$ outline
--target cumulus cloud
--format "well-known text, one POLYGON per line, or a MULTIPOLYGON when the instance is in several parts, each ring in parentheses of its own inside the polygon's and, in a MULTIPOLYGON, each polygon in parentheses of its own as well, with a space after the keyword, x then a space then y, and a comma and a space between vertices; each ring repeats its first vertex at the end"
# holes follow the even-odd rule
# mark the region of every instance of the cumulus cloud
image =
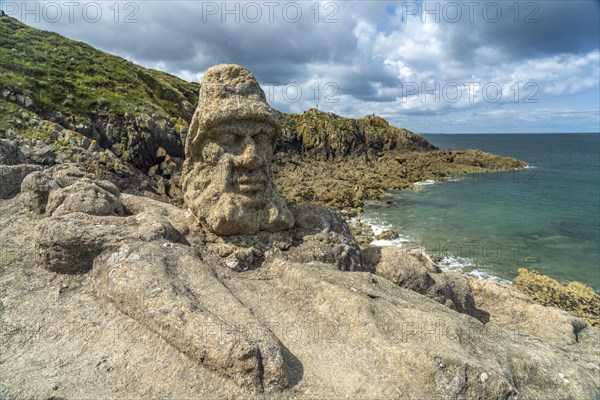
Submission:
POLYGON ((42 18, 38 23, 29 15, 14 15, 28 24, 55 31, 150 67, 167 71, 188 80, 199 80, 204 70, 213 64, 225 62, 242 64, 256 75, 275 107, 285 111, 299 112, 318 105, 320 109, 357 117, 375 112, 402 126, 422 132, 450 131, 457 132, 515 130, 518 123, 535 130, 535 124, 548 125, 532 114, 546 116, 554 110, 556 119, 568 121, 555 129, 598 130, 598 101, 589 94, 598 90, 600 64, 599 39, 600 4, 596 0, 511 2, 495 1, 322 1, 227 1, 186 1, 80 2, 71 22, 67 16, 65 3, 55 1, 29 2, 29 9, 53 3, 63 8, 63 17, 56 19, 42 18), (100 6, 102 17, 93 22, 81 12, 89 3, 88 12, 100 6))

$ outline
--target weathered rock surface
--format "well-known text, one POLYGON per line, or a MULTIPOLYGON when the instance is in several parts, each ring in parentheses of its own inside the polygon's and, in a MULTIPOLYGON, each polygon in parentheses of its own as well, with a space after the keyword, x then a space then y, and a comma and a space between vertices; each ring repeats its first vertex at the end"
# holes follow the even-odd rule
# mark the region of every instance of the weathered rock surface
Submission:
POLYGON ((418 249, 407 252, 395 247, 375 247, 371 246, 363 250, 365 263, 372 268, 375 274, 385 278, 401 287, 420 293, 458 312, 468 314, 486 323, 488 316, 476 308, 472 293, 465 275, 456 271, 442 271, 425 251, 418 249))
POLYGON ((123 210, 118 198, 118 191, 116 187, 109 182, 97 184, 92 182, 80 181, 70 186, 52 192, 49 196, 46 213, 55 216, 69 214, 75 212, 84 212, 93 215, 123 215, 123 210), (109 184, 113 186, 113 191, 109 191, 101 186, 109 186, 109 184), (113 192, 117 191, 117 197, 113 192))
POLYGON ((53 190, 58 190, 61 186, 56 181, 52 179, 52 175, 48 173, 50 171, 37 171, 26 176, 21 183, 20 190, 22 193, 19 200, 25 209, 39 213, 44 213, 46 209, 49 194, 53 190))
POLYGON ((286 260, 297 263, 319 262, 334 265, 337 269, 345 271, 363 271, 367 270, 362 260, 362 255, 357 242, 350 233, 348 225, 334 212, 326 207, 315 205, 298 205, 290 207, 295 219, 294 240, 295 245, 289 248, 283 255, 286 260))
POLYGON ((517 277, 514 279, 513 284, 517 289, 526 294, 538 303, 546 306, 555 307, 565 310, 574 315, 585 320, 589 323, 594 326, 600 327, 600 297, 591 287, 579 282, 571 282, 565 285, 534 270, 530 271, 523 268, 519 268, 517 277))
POLYGON ((485 280, 476 280, 469 277, 469 283, 475 299, 475 307, 489 314, 489 329, 495 329, 512 324, 518 325, 518 329, 511 333, 531 341, 537 339, 546 343, 560 343, 564 345, 573 345, 581 341, 587 342, 589 332, 598 332, 598 330, 591 327, 581 319, 561 310, 551 307, 546 307, 536 303, 527 295, 512 287, 503 284, 491 279, 485 280))
MULTIPOLYGON (((98 180, 77 165, 61 165, 31 174, 24 182, 20 201, 32 210, 47 216, 37 224, 33 234, 37 262, 46 270, 62 274, 84 274, 92 270, 96 292, 121 311, 155 332, 192 359, 230 378, 241 386, 256 390, 285 388, 288 384, 288 374, 280 341, 226 288, 203 258, 213 261, 228 256, 219 252, 213 255, 192 215, 169 205, 129 195, 121 195, 117 187, 110 182, 98 180)), ((359 251, 344 221, 331 211, 319 206, 307 208, 306 218, 299 218, 299 228, 281 234, 285 245, 280 245, 279 250, 285 250, 286 258, 329 261, 334 267, 342 269, 360 269, 362 265, 359 251), (325 232, 329 241, 306 244, 303 238, 325 232)), ((249 247, 237 242, 238 252, 257 253, 258 267, 264 259, 264 252, 274 247, 271 242, 265 244, 253 239, 254 246, 249 247)), ((296 212, 301 212, 302 207, 296 207, 296 212)), ((271 259, 282 254, 274 253, 271 259)))
MULTIPOLYGON (((559 325, 560 334, 538 331, 527 336, 518 336, 519 326, 513 322, 495 325, 492 330, 476 319, 455 312, 414 292, 403 290, 385 279, 366 273, 343 273, 319 264, 296 264, 282 263, 273 265, 271 272, 276 278, 266 282, 258 280, 254 283, 262 290, 242 291, 248 280, 230 281, 229 286, 246 294, 241 300, 253 307, 260 319, 284 322, 275 333, 303 365, 304 379, 298 386, 307 390, 303 393, 307 398, 322 393, 335 393, 334 397, 397 398, 518 398, 570 397, 593 398, 598 390, 591 377, 599 371, 593 342, 598 338, 598 330, 586 328, 576 351, 571 345, 574 332, 572 320, 561 318, 561 312, 549 309, 544 317, 559 325), (568 365, 560 361, 561 357, 582 358, 568 365), (564 382, 561 376, 567 377, 568 383, 564 382)), ((509 322, 514 316, 510 308, 504 318, 509 322)))
POLYGON ((513 158, 494 155, 476 150, 410 150, 400 147, 393 150, 376 152, 368 159, 359 153, 352 153, 346 156, 326 160, 321 157, 313 158, 304 153, 297 154, 280 152, 276 153, 273 170, 275 183, 283 197, 290 203, 300 203, 313 202, 337 209, 360 209, 367 201, 383 197, 391 189, 415 189, 414 183, 430 179, 440 181, 452 176, 498 170, 511 170, 523 168, 527 164, 513 158))
POLYGON ((119 190, 112 182, 105 180, 97 180, 93 175, 77 164, 71 163, 67 164, 60 164, 43 171, 37 171, 28 175, 22 181, 20 189, 22 193, 20 200, 24 207, 32 211, 52 215, 62 215, 74 212, 82 212, 94 215, 120 215, 124 213, 118 198, 120 194, 119 190))
POLYGON ((0 165, 0 199, 7 199, 16 196, 20 191, 22 182, 26 176, 35 171, 43 169, 39 166, 30 164, 20 164, 18 165, 0 165))
POLYGON ((368 160, 377 158, 379 153, 399 150, 412 151, 429 151, 437 149, 421 136, 404 129, 392 126, 383 118, 373 115, 368 115, 359 119, 345 118, 335 114, 322 111, 312 108, 301 114, 280 114, 283 124, 283 133, 277 144, 277 151, 289 154, 302 154, 313 159, 326 160, 339 160, 349 156, 358 156, 368 160))
POLYGON ((182 184, 185 203, 211 231, 219 235, 254 234, 261 230, 272 232, 288 229, 293 226, 293 217, 273 185, 271 167, 273 149, 282 128, 277 113, 268 105, 264 93, 255 78, 241 66, 224 64, 206 70, 201 87, 199 104, 191 122, 185 145, 186 158, 182 174, 182 184))
POLYGON ((50 165, 54 165, 56 162, 57 152, 57 148, 50 144, 44 142, 39 139, 34 146, 29 147, 27 154, 27 158, 31 160, 31 162, 47 166, 50 165))
POLYGON ((42 267, 53 272, 66 273, 82 273, 90 270, 96 257, 105 250, 117 248, 123 243, 127 243, 131 241, 150 241, 163 239, 175 242, 183 241, 182 237, 166 220, 154 215, 143 213, 124 218, 114 217, 98 218, 86 213, 76 212, 45 219, 39 224, 33 236, 35 241, 39 261, 42 267))
POLYGON ((157 333, 191 359, 228 377, 242 387, 253 389, 268 388, 284 388, 288 383, 287 373, 279 340, 218 280, 211 268, 201 262, 190 247, 168 241, 153 243, 141 243, 133 241, 131 246, 125 244, 112 253, 108 252, 96 259, 96 270, 100 275, 96 282, 96 289, 103 294, 123 312, 157 333))
MULTIPOLYGON (((53 168, 44 172, 61 188, 49 191, 47 206, 41 207, 50 217, 40 222, 33 236, 38 263, 46 270, 66 274, 86 273, 96 265, 94 272, 97 292, 111 302, 121 311, 157 333, 192 359, 229 377, 243 387, 259 390, 265 386, 269 389, 286 387, 287 376, 279 343, 228 290, 216 277, 209 266, 203 264, 182 235, 162 215, 143 212, 127 217, 114 217, 109 215, 123 214, 124 209, 119 199, 118 189, 112 184, 90 179, 85 172, 74 168, 53 168), (245 328, 239 331, 238 323, 245 328)), ((130 210, 137 203, 129 201, 130 210)), ((175 214, 166 209, 161 214, 175 214)), ((38 193, 47 186, 36 187, 38 193)))
POLYGON ((13 165, 22 164, 26 163, 26 159, 24 155, 18 146, 18 144, 12 141, 4 139, 0 139, 0 165, 13 165))
MULTIPOLYGON (((256 389, 272 389, 267 398, 430 398, 434 399, 551 398, 592 399, 600 395, 597 383, 600 332, 564 312, 536 305, 526 296, 494 282, 468 281, 475 308, 490 314, 486 323, 371 273, 342 271, 336 263, 293 262, 294 236, 285 244, 285 231, 265 235, 273 241, 283 239, 279 247, 274 246, 259 267, 240 273, 215 260, 224 258, 210 249, 211 234, 199 231, 192 214, 169 205, 135 196, 119 195, 124 216, 73 213, 49 217, 24 211, 18 198, 0 202, 0 281, 2 330, 0 352, 0 391, 7 398, 48 397, 158 397, 197 398, 263 397, 256 389)), ((347 226, 332 212, 317 206, 293 207, 298 237, 323 233, 327 229, 346 239, 347 226)), ((42 171, 59 186, 49 192, 79 188, 85 193, 85 178, 69 167, 58 171, 42 171)), ((409 262, 420 280, 443 275, 422 255, 412 253, 409 262)), ((383 257, 375 265, 396 259, 394 254, 383 257)), ((463 299, 448 282, 459 302, 463 299)), ((101 181, 89 178, 95 186, 101 181)))
POLYGON ((247 235, 219 237, 210 233, 206 235, 209 252, 218 256, 206 260, 212 263, 224 265, 233 270, 240 272, 258 268, 266 261, 280 258, 292 262, 322 262, 344 271, 364 271, 365 267, 362 261, 360 250, 357 243, 350 233, 348 225, 334 212, 326 207, 315 205, 299 205, 290 207, 296 223, 292 229, 274 233, 260 232, 256 235, 247 235))

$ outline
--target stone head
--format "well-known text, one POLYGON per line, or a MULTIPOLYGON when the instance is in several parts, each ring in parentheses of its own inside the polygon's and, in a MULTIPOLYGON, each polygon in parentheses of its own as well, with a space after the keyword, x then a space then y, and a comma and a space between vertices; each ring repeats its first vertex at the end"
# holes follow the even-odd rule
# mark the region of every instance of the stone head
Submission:
POLYGON ((280 231, 293 227, 293 217, 272 182, 271 162, 275 144, 281 131, 281 123, 276 112, 268 105, 264 93, 251 73, 239 66, 222 64, 206 70, 201 86, 199 104, 193 117, 185 145, 186 158, 183 169, 183 190, 185 203, 208 228, 218 235, 254 234, 260 231, 280 231))

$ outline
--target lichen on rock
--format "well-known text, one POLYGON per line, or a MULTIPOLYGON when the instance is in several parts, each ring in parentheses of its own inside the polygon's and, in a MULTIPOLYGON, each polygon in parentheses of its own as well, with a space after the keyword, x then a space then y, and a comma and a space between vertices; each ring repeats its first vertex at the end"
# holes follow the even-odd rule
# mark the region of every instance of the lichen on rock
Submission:
POLYGON ((579 282, 571 282, 565 285, 557 281, 534 270, 530 271, 521 267, 518 271, 518 276, 514 279, 513 284, 517 289, 526 294, 538 303, 547 306, 555 307, 567 311, 576 316, 585 320, 589 323, 594 326, 600 327, 600 297, 591 287, 579 282))

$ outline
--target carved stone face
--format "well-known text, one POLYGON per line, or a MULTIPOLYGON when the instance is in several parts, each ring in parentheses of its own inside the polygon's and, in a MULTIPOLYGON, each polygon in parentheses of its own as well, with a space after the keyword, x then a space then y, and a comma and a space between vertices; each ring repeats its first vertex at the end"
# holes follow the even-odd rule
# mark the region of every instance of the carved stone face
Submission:
POLYGON ((266 124, 247 123, 244 130, 223 128, 224 129, 209 135, 203 142, 202 149, 202 157, 207 165, 214 168, 221 162, 227 169, 231 169, 224 179, 225 187, 220 189, 224 192, 232 192, 251 197, 261 197, 268 187, 271 179, 270 174, 270 166, 272 155, 272 139, 275 133, 274 128, 266 124))
MULTIPOLYGON (((272 183, 271 163, 274 145, 281 129, 275 114, 264 99, 264 94, 251 74, 244 69, 235 72, 233 80, 242 88, 232 93, 231 88, 236 86, 222 81, 224 91, 217 91, 214 82, 204 95, 201 90, 200 103, 192 122, 186 143, 186 159, 183 170, 183 187, 185 203, 208 228, 219 235, 254 234, 262 230, 273 232, 291 228, 293 224, 293 217, 272 183), (240 77, 246 79, 239 84, 240 77)), ((231 70, 240 66, 218 66, 210 69, 204 77, 210 81, 232 75, 231 70)))

